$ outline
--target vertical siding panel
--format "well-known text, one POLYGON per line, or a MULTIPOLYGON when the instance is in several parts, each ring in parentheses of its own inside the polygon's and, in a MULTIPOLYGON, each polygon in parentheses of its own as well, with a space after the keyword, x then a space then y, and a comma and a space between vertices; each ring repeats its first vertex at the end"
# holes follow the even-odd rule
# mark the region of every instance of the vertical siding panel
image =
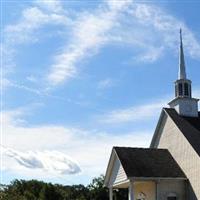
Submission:
MULTIPOLYGON (((167 117, 167 119, 162 131, 160 139, 158 143, 158 148, 165 148, 169 150, 172 155, 184 172, 189 180, 196 196, 198 200, 200 200, 200 158, 199 156, 190 144, 185 137, 177 127, 170 117, 167 117)), ((193 200, 192 194, 190 194, 191 198, 189 199, 193 200)))

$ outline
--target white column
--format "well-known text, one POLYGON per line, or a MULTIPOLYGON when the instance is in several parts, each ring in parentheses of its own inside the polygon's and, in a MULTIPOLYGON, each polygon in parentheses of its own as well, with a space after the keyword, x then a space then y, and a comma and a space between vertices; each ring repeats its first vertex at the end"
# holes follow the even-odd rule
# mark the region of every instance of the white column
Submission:
POLYGON ((156 200, 160 200, 158 199, 159 195, 159 192, 158 187, 159 181, 155 181, 156 189, 156 200))
POLYGON ((132 181, 130 181, 129 186, 129 200, 134 200, 134 185, 132 181))
POLYGON ((159 190, 160 180, 156 180, 155 182, 156 186, 156 200, 160 200, 159 199, 160 193, 159 195, 160 191, 159 190))
POLYGON ((109 200, 113 200, 113 188, 111 186, 109 189, 109 200))

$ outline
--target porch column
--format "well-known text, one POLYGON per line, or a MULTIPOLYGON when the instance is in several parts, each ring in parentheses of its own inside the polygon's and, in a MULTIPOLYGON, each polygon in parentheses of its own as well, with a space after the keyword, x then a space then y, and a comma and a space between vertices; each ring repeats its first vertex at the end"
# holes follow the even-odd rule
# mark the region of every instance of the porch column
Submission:
POLYGON ((156 200, 159 200, 159 188, 160 180, 156 180, 155 182, 156 188, 156 200))
POLYGON ((160 200, 158 198, 159 194, 158 196, 159 193, 158 188, 158 181, 155 181, 156 191, 156 200, 160 200))
POLYGON ((130 181, 129 186, 129 200, 134 200, 134 186, 133 181, 130 181))
POLYGON ((113 188, 111 186, 109 189, 109 200, 113 200, 113 188))

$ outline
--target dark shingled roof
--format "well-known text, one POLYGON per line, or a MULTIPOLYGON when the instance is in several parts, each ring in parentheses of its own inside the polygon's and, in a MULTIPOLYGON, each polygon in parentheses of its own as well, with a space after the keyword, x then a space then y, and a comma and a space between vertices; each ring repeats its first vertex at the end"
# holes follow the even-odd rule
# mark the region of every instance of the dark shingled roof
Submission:
POLYGON ((187 121, 194 127, 198 130, 200 131, 200 114, 199 112, 199 117, 193 118, 195 117, 185 117, 183 118, 187 121))
POLYGON ((171 108, 164 108, 164 109, 166 112, 171 118, 175 123, 180 130, 191 145, 200 157, 200 114, 199 117, 185 117, 181 116, 177 113, 175 109, 171 108))
POLYGON ((147 177, 174 178, 186 178, 185 174, 183 172, 180 168, 167 149, 162 149, 144 148, 140 148, 120 147, 114 147, 114 148, 128 178, 129 177, 142 177, 149 178, 147 177))

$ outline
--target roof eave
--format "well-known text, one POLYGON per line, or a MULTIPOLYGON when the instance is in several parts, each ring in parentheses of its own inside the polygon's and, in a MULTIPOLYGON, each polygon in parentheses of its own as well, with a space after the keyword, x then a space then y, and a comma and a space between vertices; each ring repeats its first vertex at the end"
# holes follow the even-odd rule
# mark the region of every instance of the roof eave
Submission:
POLYGON ((199 100, 200 99, 196 98, 184 97, 186 96, 180 97, 181 96, 177 97, 170 101, 168 104, 169 105, 178 100, 179 99, 191 99, 198 102, 199 100))
POLYGON ((129 177, 128 179, 132 181, 154 181, 157 180, 155 181, 160 180, 189 180, 185 177, 129 177))
POLYGON ((119 158, 115 149, 115 147, 112 148, 112 149, 110 158, 108 164, 106 171, 104 182, 104 187, 109 187, 109 183, 110 177, 112 170, 114 162, 116 158, 118 159, 122 167, 123 168, 126 175, 126 179, 127 177, 127 175, 125 170, 119 158))
POLYGON ((114 148, 112 148, 111 154, 109 159, 106 171, 103 185, 105 186, 103 187, 108 187, 109 179, 112 168, 114 161, 114 148))
POLYGON ((164 115, 166 114, 164 110, 164 108, 163 108, 160 115, 156 128, 154 132, 150 146, 150 148, 155 148, 155 144, 158 134, 159 130, 161 126, 161 124, 163 120, 164 115))

